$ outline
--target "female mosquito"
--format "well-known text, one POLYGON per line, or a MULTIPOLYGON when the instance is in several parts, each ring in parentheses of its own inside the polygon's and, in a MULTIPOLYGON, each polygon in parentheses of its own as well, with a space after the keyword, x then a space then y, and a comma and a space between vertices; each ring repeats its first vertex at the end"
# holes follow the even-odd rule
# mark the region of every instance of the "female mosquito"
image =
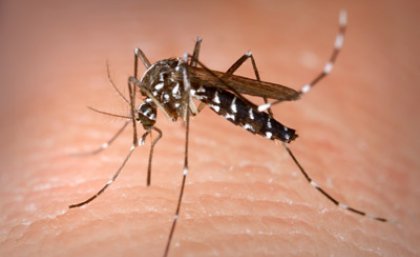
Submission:
POLYGON ((179 216, 186 181, 189 169, 188 158, 190 115, 198 114, 204 106, 208 106, 216 113, 235 125, 242 127, 251 133, 265 137, 271 140, 279 140, 308 183, 338 207, 362 216, 366 216, 377 221, 386 222, 385 218, 377 217, 342 203, 337 200, 318 185, 308 174, 287 145, 297 138, 296 131, 284 125, 275 119, 270 107, 283 101, 294 101, 299 99, 330 73, 343 44, 347 21, 346 11, 341 11, 339 18, 339 30, 336 37, 333 51, 322 71, 310 82, 306 84, 298 91, 279 84, 261 81, 255 60, 251 52, 244 53, 226 72, 213 71, 207 67, 198 59, 202 40, 197 38, 192 55, 187 54, 180 58, 164 59, 152 64, 141 50, 137 48, 134 53, 134 75, 128 78, 129 100, 123 95, 108 76, 113 87, 130 106, 130 115, 126 116, 111 114, 93 109, 94 111, 127 119, 121 129, 107 142, 91 153, 97 153, 107 148, 121 133, 131 123, 133 127, 133 139, 132 144, 122 164, 112 177, 97 193, 86 200, 69 206, 69 208, 80 207, 92 201, 106 190, 117 178, 136 147, 143 144, 146 138, 153 130, 159 135, 152 141, 149 154, 147 177, 147 186, 151 184, 151 168, 154 148, 162 136, 162 131, 155 125, 158 108, 169 118, 174 122, 181 118, 186 124, 183 172, 182 180, 175 213, 163 256, 168 256, 171 243, 179 216), (234 75, 235 71, 247 60, 251 61, 255 75, 255 79, 234 75), (243 95, 257 96, 264 98, 264 104, 258 106, 247 99, 243 95), (141 78, 138 77, 138 63, 139 59, 147 69, 141 78), (136 96, 138 90, 141 94, 142 103, 136 108, 136 96), (136 127, 141 124, 145 132, 139 139, 136 127), (194 100, 200 101, 200 106, 196 106, 194 100), (274 99, 273 103, 267 100, 274 99))

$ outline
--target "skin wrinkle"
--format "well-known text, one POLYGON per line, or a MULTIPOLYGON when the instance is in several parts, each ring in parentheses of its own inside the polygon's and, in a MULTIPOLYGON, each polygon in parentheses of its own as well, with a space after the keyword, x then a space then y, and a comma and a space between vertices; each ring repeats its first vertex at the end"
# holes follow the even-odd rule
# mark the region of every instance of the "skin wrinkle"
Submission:
MULTIPOLYGON (((361 210, 398 220, 396 224, 382 224, 344 211, 334 206, 307 183, 281 146, 233 126, 206 108, 191 120, 190 169, 180 218, 169 256, 418 256, 420 207, 417 203, 419 177, 415 171, 419 169, 418 117, 405 117, 418 108, 417 64, 412 51, 420 43, 413 31, 419 19, 413 13, 415 2, 395 3, 386 1, 379 7, 373 3, 327 4, 323 1, 300 3, 251 2, 210 4, 185 2, 169 3, 147 2, 126 0, 119 5, 96 1, 59 3, 3 1, 2 8, 0 63, 0 115, 2 122, 0 137, 3 146, 0 150, 0 256, 139 256, 161 256, 174 210, 182 174, 184 126, 170 122, 159 111, 157 124, 164 134, 155 151, 151 188, 145 186, 149 141, 136 150, 119 178, 106 192, 84 208, 68 211, 67 206, 91 196, 109 179, 121 163, 131 142, 130 127, 102 154, 90 157, 72 157, 69 153, 93 149, 108 140, 122 124, 122 120, 93 113, 86 109, 86 105, 125 115, 129 109, 107 82, 105 60, 110 61, 113 80, 123 93, 127 93, 127 78, 132 72, 133 47, 141 47, 152 62, 170 56, 181 56, 184 51, 191 51, 197 34, 203 38, 200 60, 210 68, 225 70, 247 50, 252 50, 263 80, 282 83, 297 90, 321 70, 332 47, 339 8, 346 7, 349 14, 349 28, 343 50, 330 76, 297 102, 280 104, 274 108, 274 116, 298 132, 299 138, 289 146, 316 182, 338 199, 361 210), (313 65, 305 65, 302 53, 311 53, 313 65), (387 17, 391 15, 398 18, 395 24, 387 17)), ((252 77, 251 64, 246 62, 238 74, 252 77)))

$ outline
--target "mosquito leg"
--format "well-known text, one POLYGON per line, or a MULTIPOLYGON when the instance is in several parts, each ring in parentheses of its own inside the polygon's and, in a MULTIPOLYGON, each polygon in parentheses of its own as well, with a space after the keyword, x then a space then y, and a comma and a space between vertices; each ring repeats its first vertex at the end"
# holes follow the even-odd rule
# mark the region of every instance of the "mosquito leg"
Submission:
POLYGON ((383 222, 387 222, 388 220, 387 219, 375 216, 342 203, 337 200, 318 185, 308 174, 304 169, 290 149, 286 144, 287 143, 283 143, 283 145, 286 150, 303 175, 310 185, 320 192, 323 195, 337 206, 342 209, 355 213, 359 215, 368 217, 368 218, 383 222))
POLYGON ((152 127, 152 129, 156 131, 158 134, 158 136, 152 141, 149 154, 148 166, 147 177, 147 186, 150 186, 151 182, 151 181, 152 161, 154 148, 157 143, 162 137, 162 132, 159 128, 155 127, 152 127))
POLYGON ((258 81, 260 81, 260 76, 255 64, 255 61, 251 52, 249 50, 248 52, 244 54, 233 64, 231 66, 226 72, 226 75, 233 75, 236 70, 247 60, 250 58, 252 59, 255 74, 258 81))
MULTIPOLYGON (((135 87, 136 86, 131 83, 131 80, 129 80, 128 85, 130 96, 131 117, 127 117, 130 118, 133 124, 133 143, 127 155, 122 164, 110 180, 94 195, 88 199, 82 202, 75 204, 69 206, 69 208, 73 208, 82 206, 90 202, 100 195, 101 194, 117 179, 120 173, 133 152, 138 145, 137 131, 135 111, 135 93, 136 95, 135 87)), ((102 113, 106 114, 110 115, 107 113, 102 112, 102 113)))
POLYGON ((206 106, 206 104, 202 102, 200 102, 198 107, 194 105, 196 104, 194 102, 192 99, 190 102, 190 111, 192 116, 195 116, 201 112, 206 106))
MULTIPOLYGON (((224 81, 223 77, 219 77, 215 72, 210 69, 200 61, 198 60, 196 60, 196 61, 201 68, 203 68, 204 71, 215 78, 227 88, 231 91, 240 99, 246 103, 252 104, 250 101, 241 94, 233 87, 224 81)), ((188 58, 192 58, 192 56, 191 55, 187 55, 188 58)))
POLYGON ((339 54, 344 42, 344 38, 347 22, 347 17, 346 10, 345 12, 344 10, 340 12, 339 21, 339 30, 335 40, 334 48, 332 53, 329 59, 325 65, 324 68, 321 73, 316 76, 312 81, 307 84, 306 84, 301 88, 300 93, 302 95, 307 93, 320 81, 331 73, 334 64, 338 55, 339 54))
MULTIPOLYGON (((170 247, 173 236, 179 216, 181 205, 182 200, 187 176, 189 171, 188 158, 189 135, 190 116, 189 107, 188 108, 190 95, 189 94, 185 103, 186 107, 186 112, 185 117, 186 127, 184 155, 184 160, 183 175, 177 205, 171 228, 163 257, 167 257, 169 252, 170 247)), ((184 84, 186 88, 187 92, 189 92, 191 88, 186 67, 183 71, 183 76, 184 84)))
POLYGON ((134 76, 137 80, 138 76, 138 59, 140 59, 145 67, 148 68, 152 65, 146 56, 140 48, 135 48, 134 53, 134 76))
POLYGON ((70 205, 69 204, 69 208, 73 208, 80 207, 87 204, 92 201, 100 195, 117 179, 123 168, 129 159, 133 152, 137 146, 138 145, 134 144, 130 147, 130 149, 122 164, 121 165, 112 177, 97 193, 86 200, 82 202, 70 205))
POLYGON ((109 140, 99 146, 97 149, 86 152, 80 153, 79 153, 72 154, 77 156, 88 155, 94 155, 99 153, 108 148, 124 130, 130 122, 132 120, 129 120, 124 123, 124 124, 109 140))
MULTIPOLYGON (((309 92, 313 87, 330 74, 332 70, 338 56, 344 43, 344 39, 347 23, 347 12, 344 10, 342 10, 339 15, 339 30, 335 39, 334 48, 330 57, 325 65, 323 70, 311 81, 307 84, 303 85, 299 92, 300 95, 303 95, 309 92)), ((259 106, 258 109, 260 112, 266 110, 272 106, 281 102, 279 100, 271 103, 267 103, 259 106)))
MULTIPOLYGON (((197 37, 194 48, 192 57, 189 65, 192 67, 197 67, 198 65, 198 60, 201 46, 202 40, 202 38, 201 37, 197 37)), ((205 106, 205 104, 201 102, 200 101, 200 106, 199 104, 198 108, 192 108, 195 110, 191 110, 193 116, 197 115, 205 106)), ((191 101, 190 105, 192 105, 194 103, 191 101)))
MULTIPOLYGON (((202 63, 199 61, 198 57, 201 44, 202 40, 201 38, 197 38, 196 43, 194 50, 193 55, 187 55, 187 57, 191 59, 190 64, 190 66, 194 65, 193 67, 200 65, 205 71, 214 76, 217 77, 213 72, 202 63)), ((233 88, 229 87, 229 85, 224 83, 223 79, 221 78, 217 78, 223 83, 231 90, 240 98, 246 102, 248 102, 248 100, 247 100, 233 88)), ((233 68, 232 73, 248 58, 247 56, 244 60, 242 56, 233 66, 238 66, 235 68, 231 67, 229 70, 233 68), (238 63, 239 61, 239 64, 235 64, 238 63)), ((198 106, 197 111, 195 114, 198 114, 206 106, 204 103, 200 103, 199 108, 198 106)), ((255 62, 252 56, 254 70, 256 74, 257 78, 259 78, 258 69, 257 71, 255 62)))
MULTIPOLYGON (((112 143, 123 131, 126 127, 130 121, 126 121, 122 127, 106 142, 100 145, 97 149, 90 151, 82 153, 77 153, 72 155, 94 155, 99 153, 108 148, 112 143)), ((118 88, 115 84, 111 76, 110 71, 109 64, 106 60, 107 76, 109 81, 113 88, 125 102, 129 104, 129 102, 127 99, 118 88)), ((109 113, 95 109, 95 108, 88 106, 89 109, 98 113, 104 114, 110 116, 122 118, 126 118, 131 119, 131 117, 120 115, 109 113)))
MULTIPOLYGON (((190 62, 189 66, 193 67, 197 67, 199 63, 198 62, 199 55, 202 41, 202 38, 197 36, 193 52, 193 54, 190 59, 191 59, 190 62)), ((203 108, 204 110, 205 104, 201 102, 198 108, 195 108, 195 106, 193 101, 191 101, 190 104, 190 108, 193 116, 197 115, 200 111, 201 112, 203 108)))
MULTIPOLYGON (((138 48, 137 47, 134 51, 134 78, 136 78, 137 80, 138 74, 138 59, 140 59, 146 68, 150 67, 151 66, 150 62, 142 51, 138 48)), ((110 83, 114 89, 126 103, 130 104, 130 102, 128 100, 116 86, 112 79, 110 72, 109 64, 107 60, 106 64, 107 70, 107 76, 110 83)))
MULTIPOLYGON (((247 59, 251 59, 252 64, 255 76, 257 80, 257 81, 261 81, 260 77, 256 64, 255 60, 251 51, 249 51, 242 56, 227 70, 226 75, 233 75, 233 74, 247 59)), ((273 112, 272 112, 271 108, 268 108, 268 112, 270 116, 273 116, 273 112)), ((263 96, 264 104, 267 104, 268 102, 267 98, 263 96)))
POLYGON ((132 120, 133 128, 133 144, 137 146, 138 144, 137 125, 136 118, 135 101, 136 93, 136 89, 134 84, 132 84, 131 79, 129 79, 128 86, 129 91, 130 95, 130 108, 132 120))
POLYGON ((192 58, 189 65, 193 67, 196 67, 198 65, 197 61, 199 57, 200 50, 202 41, 202 38, 198 37, 197 38, 195 44, 195 46, 193 52, 192 58))

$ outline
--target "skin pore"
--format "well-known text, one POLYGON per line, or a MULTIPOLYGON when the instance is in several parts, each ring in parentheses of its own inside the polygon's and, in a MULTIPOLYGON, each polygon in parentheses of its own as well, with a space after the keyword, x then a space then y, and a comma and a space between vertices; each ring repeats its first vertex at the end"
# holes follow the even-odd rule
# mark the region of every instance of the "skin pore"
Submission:
MULTIPOLYGON (((303 166, 322 187, 343 203, 394 221, 390 223, 381 223, 339 209, 308 184, 281 145, 249 133, 229 123, 206 108, 198 116, 190 118, 190 169, 180 216, 169 256, 418 256, 420 207, 418 203, 419 161, 420 142, 417 136, 420 123, 416 113, 418 102, 419 65, 415 54, 420 38, 416 31, 418 3, 402 4, 387 2, 380 5, 332 4, 323 1, 307 3, 210 3, 204 4, 140 1, 124 1, 118 4, 95 2, 43 3, 3 1, 0 5, 0 35, 3 45, 0 50, 1 109, 0 234, 0 256, 162 256, 181 184, 184 146, 184 128, 181 122, 173 123, 159 111, 157 125, 164 133, 155 150, 151 187, 146 187, 147 161, 150 139, 135 151, 118 179, 105 193, 83 208, 68 210, 68 205, 82 201, 95 194, 120 166, 131 146, 131 124, 111 147, 99 155, 76 157, 71 154, 94 149, 107 140, 123 125, 124 120, 97 114, 86 109, 87 105, 109 112, 127 115, 130 109, 108 83, 105 62, 109 62, 112 77, 117 86, 128 96, 127 79, 133 72, 133 49, 140 46, 151 62, 192 51, 197 34, 203 38, 200 60, 212 69, 224 71, 246 51, 252 50, 263 80, 279 83, 298 89, 321 70, 333 47, 339 9, 345 7, 349 14, 349 23, 343 50, 330 76, 297 102, 279 104, 273 108, 275 118, 296 130, 300 137, 289 145, 303 166)), ((251 63, 246 63, 237 74, 252 77, 251 63)))

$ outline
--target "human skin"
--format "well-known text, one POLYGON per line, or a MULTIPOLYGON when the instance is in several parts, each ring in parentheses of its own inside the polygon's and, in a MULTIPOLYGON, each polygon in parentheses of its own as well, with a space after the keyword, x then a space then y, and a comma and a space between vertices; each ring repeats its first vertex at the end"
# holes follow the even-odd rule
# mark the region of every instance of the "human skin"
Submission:
MULTIPOLYGON (((214 70, 225 70, 246 51, 252 50, 263 79, 299 89, 321 70, 330 53, 337 28, 338 11, 344 6, 349 14, 349 25, 344 46, 331 75, 297 102, 281 104, 273 108, 276 118, 286 125, 296 129, 299 136, 290 146, 304 167, 323 188, 345 204, 393 220, 388 223, 379 222, 339 209, 308 184, 281 145, 251 134, 219 117, 207 108, 191 119, 190 144, 190 168, 179 220, 170 251, 171 256, 419 256, 420 226, 419 155, 420 143, 417 134, 420 124, 417 112, 420 76, 418 18, 419 5, 415 2, 385 2, 365 4, 313 1, 309 3, 252 2, 210 3, 121 1, 117 4, 100 1, 61 3, 45 1, 22 3, 3 0, 0 4, 0 72, 1 98, 0 256, 162 256, 181 184, 184 147, 184 127, 181 122, 172 123, 160 112, 157 125, 165 133, 155 149, 151 187, 145 187, 149 141, 136 150, 116 182, 102 195, 82 208, 68 210, 68 205, 85 200, 103 186, 121 164, 132 142, 131 127, 108 149, 99 155, 76 157, 71 154, 94 149, 113 135, 122 124, 123 120, 89 112, 87 105, 113 113, 127 114, 129 109, 108 83, 105 64, 108 59, 113 80, 127 94, 127 78, 133 73, 133 48, 140 46, 152 62, 192 50, 196 35, 204 38, 200 59, 214 70)), ((238 74, 252 77, 251 65, 247 62, 238 74)))

